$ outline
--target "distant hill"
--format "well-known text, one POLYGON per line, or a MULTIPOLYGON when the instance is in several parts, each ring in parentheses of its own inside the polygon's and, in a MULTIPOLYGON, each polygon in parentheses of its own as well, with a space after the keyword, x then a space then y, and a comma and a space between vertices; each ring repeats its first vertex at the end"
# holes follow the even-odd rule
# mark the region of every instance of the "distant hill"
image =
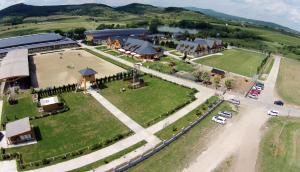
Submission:
POLYGON ((187 7, 185 8, 194 11, 200 12, 209 16, 218 18, 219 19, 227 21, 239 22, 241 23, 253 25, 266 27, 277 30, 288 32, 300 35, 300 32, 294 30, 289 28, 275 23, 263 21, 251 19, 241 17, 230 15, 212 10, 210 9, 204 9, 192 7, 187 7))
POLYGON ((36 6, 28 5, 21 3, 9 7, 4 9, 0 11, 0 19, 1 17, 10 16, 16 16, 31 17, 40 16, 61 15, 86 15, 95 16, 103 14, 108 11, 110 12, 115 10, 111 7, 106 5, 100 4, 91 4, 71 5, 67 5, 47 6, 36 6))

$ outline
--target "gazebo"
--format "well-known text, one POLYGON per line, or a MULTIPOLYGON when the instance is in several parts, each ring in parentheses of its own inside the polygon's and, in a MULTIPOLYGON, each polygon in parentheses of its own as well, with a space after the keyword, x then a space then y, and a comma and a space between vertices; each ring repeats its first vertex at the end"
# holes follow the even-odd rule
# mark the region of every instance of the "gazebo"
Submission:
POLYGON ((94 82, 96 81, 95 74, 96 74, 98 73, 94 70, 90 68, 85 68, 87 69, 83 69, 78 72, 81 74, 80 85, 81 86, 83 82, 84 84, 84 90, 86 90, 86 86, 87 84, 85 83, 90 82, 94 82))

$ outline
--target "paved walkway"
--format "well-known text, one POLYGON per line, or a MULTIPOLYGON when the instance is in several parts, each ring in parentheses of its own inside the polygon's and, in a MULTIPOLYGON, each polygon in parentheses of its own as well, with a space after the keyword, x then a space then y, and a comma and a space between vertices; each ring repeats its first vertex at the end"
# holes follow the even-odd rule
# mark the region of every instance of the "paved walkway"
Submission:
POLYGON ((206 94, 206 96, 203 96, 203 94, 198 93, 196 94, 197 100, 189 104, 183 108, 173 114, 167 118, 159 122, 148 128, 146 129, 151 133, 156 133, 165 128, 173 123, 186 115, 202 104, 209 98, 214 95, 212 94, 206 94))
POLYGON ((7 161, 0 161, 0 172, 17 172, 17 165, 15 160, 11 160, 7 161))
POLYGON ((216 54, 211 54, 199 57, 194 58, 189 61, 195 61, 201 59, 202 59, 213 56, 221 56, 224 54, 222 53, 214 53, 216 54))
POLYGON ((182 58, 179 58, 181 57, 176 55, 169 53, 177 50, 172 50, 170 51, 166 51, 165 50, 164 55, 169 56, 178 60, 182 60, 182 58))
MULTIPOLYGON (((139 133, 137 133, 116 143, 112 145, 102 149, 83 156, 60 163, 49 166, 42 168, 34 170, 30 170, 33 172, 55 172, 70 171, 79 168, 97 161, 105 158, 119 152, 121 150, 123 150, 143 140, 143 134, 139 133)), ((154 144, 158 144, 160 142, 150 142, 154 144)))
POLYGON ((120 110, 111 103, 105 98, 96 91, 94 90, 89 90, 88 92, 105 108, 110 112, 119 120, 125 125, 129 128, 136 133, 140 133, 142 135, 142 139, 144 139, 148 142, 152 142, 152 141, 156 142, 160 142, 160 139, 159 139, 155 136, 152 134, 148 132, 141 126, 133 120, 120 110))

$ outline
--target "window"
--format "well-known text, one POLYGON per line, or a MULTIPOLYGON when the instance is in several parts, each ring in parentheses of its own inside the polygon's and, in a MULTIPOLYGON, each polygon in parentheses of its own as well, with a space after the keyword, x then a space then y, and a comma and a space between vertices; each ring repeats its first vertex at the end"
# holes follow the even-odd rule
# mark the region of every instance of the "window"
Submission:
POLYGON ((26 134, 28 135, 21 135, 20 138, 22 140, 31 140, 31 134, 26 134))

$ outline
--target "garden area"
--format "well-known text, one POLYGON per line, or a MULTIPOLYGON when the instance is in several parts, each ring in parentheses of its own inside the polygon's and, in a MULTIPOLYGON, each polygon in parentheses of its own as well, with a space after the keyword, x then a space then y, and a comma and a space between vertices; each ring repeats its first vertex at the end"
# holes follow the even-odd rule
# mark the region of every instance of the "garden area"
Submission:
POLYGON ((264 54, 238 49, 229 49, 231 50, 227 50, 223 51, 223 55, 213 56, 194 61, 196 62, 205 65, 221 69, 226 71, 231 72, 245 76, 252 77, 257 74, 257 70, 258 68, 262 63, 266 55, 264 54))
POLYGON ((7 97, 4 98, 3 110, 2 115, 2 124, 7 123, 5 122, 10 122, 27 117, 31 117, 39 115, 37 104, 38 103, 34 103, 29 90, 27 91, 23 92, 25 93, 16 94, 16 99, 18 100, 17 104, 12 105, 11 106, 7 100, 7 97))
POLYGON ((70 92, 68 93, 61 94, 61 96, 69 106, 70 110, 60 114, 43 118, 31 120, 31 125, 33 125, 38 142, 37 144, 21 147, 8 149, 4 150, 6 154, 18 152, 22 155, 23 163, 27 163, 37 161, 39 162, 33 163, 33 167, 37 167, 43 165, 49 165, 47 164, 63 161, 72 157, 88 153, 106 146, 130 135, 131 133, 128 128, 121 123, 94 99, 93 97, 79 93, 70 92), (53 160, 48 158, 58 156, 53 160))
POLYGON ((283 172, 281 171, 289 172, 293 172, 300 171, 300 163, 299 165, 300 157, 300 149, 299 145, 300 141, 300 120, 296 118, 279 117, 281 118, 272 118, 268 121, 267 126, 267 130, 261 142, 260 147, 260 151, 257 164, 258 164, 258 171, 269 172, 283 172))
MULTIPOLYGON (((215 123, 211 120, 212 116, 220 111, 224 110, 231 111, 233 110, 227 102, 224 102, 218 107, 203 120, 197 125, 180 138, 156 154, 143 162, 127 171, 133 172, 144 171, 162 171, 166 172, 181 171, 203 151, 205 150, 205 145, 207 144, 210 137, 220 126, 215 123)), ((202 111, 204 112, 203 108, 218 99, 215 97, 213 97, 208 100, 211 103, 201 105, 196 109, 177 121, 173 124, 156 134, 161 138, 164 139, 170 138, 172 135, 177 133, 179 131, 174 131, 174 126, 179 129, 182 127, 186 126, 191 122, 195 121, 199 116, 199 112, 202 111)))
POLYGON ((196 91, 182 86, 171 83, 149 75, 146 75, 142 77, 147 86, 137 89, 129 89, 128 87, 130 83, 129 81, 114 81, 109 83, 105 85, 106 87, 100 90, 100 94, 106 98, 123 112, 140 124, 144 127, 147 127, 157 122, 178 110, 195 99, 194 95, 196 91), (121 91, 124 87, 127 91, 121 91))
POLYGON ((178 60, 168 56, 164 57, 162 57, 161 60, 152 62, 149 62, 143 63, 143 66, 159 71, 164 73, 171 74, 177 71, 193 72, 195 69, 193 65, 183 62, 185 61, 178 60))

